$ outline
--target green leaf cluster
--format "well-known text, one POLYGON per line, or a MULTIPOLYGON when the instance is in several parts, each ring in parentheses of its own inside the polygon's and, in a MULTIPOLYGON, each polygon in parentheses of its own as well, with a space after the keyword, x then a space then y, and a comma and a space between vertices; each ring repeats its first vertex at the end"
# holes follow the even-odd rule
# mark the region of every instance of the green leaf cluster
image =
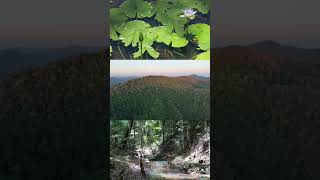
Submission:
POLYGON ((119 32, 119 31, 123 25, 126 20, 127 20, 127 16, 122 12, 120 8, 112 8, 110 11, 110 38, 115 41, 119 39, 118 36, 117 32, 119 32))
POLYGON ((193 26, 194 24, 185 29, 185 25, 190 21, 187 17, 181 17, 184 9, 191 8, 195 9, 203 14, 207 14, 209 11, 209 0, 158 0, 154 3, 151 3, 144 0, 126 0, 117 8, 111 8, 110 13, 110 38, 114 41, 121 41, 126 47, 130 46, 139 48, 137 52, 133 53, 133 57, 136 59, 141 57, 146 52, 156 60, 159 56, 159 52, 156 51, 153 46, 155 42, 159 43, 163 43, 170 47, 177 48, 185 47, 190 42, 186 37, 187 33, 193 34, 197 38, 199 49, 205 51, 210 48, 210 29, 208 24, 198 24, 198 26, 193 26), (155 21, 156 19, 162 25, 153 27, 145 21, 145 18, 150 18, 154 16, 155 21), (197 32, 195 28, 204 28, 202 32, 197 32), (143 41, 139 41, 139 36, 142 32, 143 37, 143 41))
POLYGON ((195 59, 196 60, 210 60, 210 50, 208 50, 204 52, 197 55, 195 59))
POLYGON ((207 14, 209 11, 209 1, 207 0, 203 1, 199 0, 158 0, 154 9, 155 9, 156 15, 155 19, 157 20, 168 27, 168 29, 173 30, 178 34, 180 35, 184 35, 185 34, 184 30, 184 26, 188 23, 188 18, 179 16, 182 14, 182 10, 189 8, 191 8, 195 9, 204 14, 207 14))
POLYGON ((189 26, 187 30, 190 34, 194 35, 194 39, 197 43, 198 45, 198 49, 201 50, 206 51, 202 53, 198 55, 197 54, 196 60, 209 60, 210 58, 210 26, 207 24, 193 24, 189 26))
POLYGON ((130 18, 136 18, 136 17, 140 18, 151 17, 154 13, 153 8, 151 4, 152 3, 147 2, 143 0, 128 0, 126 1, 120 5, 120 7, 125 14, 130 18))

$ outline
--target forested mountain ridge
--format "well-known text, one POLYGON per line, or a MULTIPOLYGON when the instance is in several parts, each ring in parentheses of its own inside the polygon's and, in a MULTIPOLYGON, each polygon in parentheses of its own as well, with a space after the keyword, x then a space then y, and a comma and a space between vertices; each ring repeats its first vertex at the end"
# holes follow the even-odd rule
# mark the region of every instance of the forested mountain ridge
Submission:
POLYGON ((190 77, 201 79, 199 80, 210 81, 210 77, 203 76, 195 75, 197 74, 193 74, 189 76, 192 76, 190 77))
POLYGON ((110 80, 110 86, 112 86, 119 83, 124 83, 130 80, 138 78, 137 76, 133 76, 121 77, 112 77, 111 75, 110 80))
MULTIPOLYGON (((215 75, 213 86, 213 94, 214 120, 215 135, 217 140, 215 148, 218 152, 216 168, 217 166, 217 179, 272 179, 276 180, 287 179, 319 179, 320 175, 317 164, 320 160, 319 150, 320 130, 318 125, 320 115, 319 111, 320 103, 320 63, 319 58, 313 58, 307 53, 299 52, 300 56, 294 56, 295 52, 289 52, 281 53, 281 46, 276 46, 280 48, 275 52, 258 47, 231 47, 215 49, 213 54, 215 59, 214 70, 215 75)), ((274 46, 273 42, 268 44, 274 46)))
POLYGON ((310 49, 300 48, 293 46, 287 45, 283 45, 277 42, 268 40, 269 41, 263 41, 252 44, 247 46, 249 48, 251 48, 257 50, 261 52, 265 52, 270 53, 277 56, 295 58, 300 58, 304 60, 305 61, 306 60, 319 59, 320 55, 320 49, 310 49))
POLYGON ((59 62, 57 61, 63 60, 67 57, 72 56, 83 54, 98 53, 101 48, 100 47, 70 46, 69 47, 59 48, 18 48, 4 49, 0 49, 0 73, 7 74, 14 74, 23 71, 30 70, 34 68, 40 67, 44 67, 50 63, 55 62, 59 62))
POLYGON ((160 76, 147 76, 137 79, 131 80, 126 83, 114 85, 111 89, 111 119, 160 119, 158 120, 167 119, 181 119, 185 120, 190 119, 208 120, 209 118, 210 101, 209 96, 210 96, 209 81, 202 80, 191 76, 172 77, 160 76))
POLYGON ((149 75, 151 76, 147 76, 127 81, 129 82, 124 85, 120 85, 112 87, 112 91, 116 90, 119 88, 125 88, 129 86, 151 87, 163 87, 175 89, 188 88, 199 88, 203 89, 207 88, 205 86, 209 86, 209 80, 202 80, 198 78, 196 78, 192 76, 169 77, 165 76, 157 76, 149 75), (202 84, 204 87, 201 87, 202 84))
POLYGON ((108 68, 102 54, 85 54, 77 56, 69 57, 59 62, 51 64, 45 67, 23 72, 15 75, 2 81, 0 85, 0 142, 1 146, 0 151, 0 179, 30 179, 34 180, 41 179, 98 179, 97 177, 102 177, 105 170, 105 158, 106 151, 105 136, 106 102, 108 97, 106 91, 106 83, 104 78, 108 68))

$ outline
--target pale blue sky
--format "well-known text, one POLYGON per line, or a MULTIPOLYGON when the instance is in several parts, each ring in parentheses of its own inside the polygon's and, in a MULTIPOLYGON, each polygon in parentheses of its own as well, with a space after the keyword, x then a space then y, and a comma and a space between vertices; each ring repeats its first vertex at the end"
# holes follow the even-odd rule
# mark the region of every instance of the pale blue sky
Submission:
POLYGON ((110 65, 110 76, 140 76, 153 75, 176 76, 181 76, 195 74, 203 76, 210 76, 210 61, 206 61, 184 60, 111 60, 110 65))

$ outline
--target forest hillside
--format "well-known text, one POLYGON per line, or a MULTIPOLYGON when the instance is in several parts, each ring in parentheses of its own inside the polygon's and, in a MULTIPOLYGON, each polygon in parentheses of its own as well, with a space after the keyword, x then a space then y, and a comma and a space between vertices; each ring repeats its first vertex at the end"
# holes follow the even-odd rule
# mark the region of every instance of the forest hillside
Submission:
POLYGON ((198 119, 205 120, 209 120, 210 104, 210 90, 209 86, 210 84, 209 79, 193 76, 170 77, 162 76, 146 76, 144 77, 130 80, 126 83, 116 84, 111 87, 110 106, 111 119, 133 119, 137 120, 141 119, 176 120, 194 120, 198 119))
POLYGON ((103 59, 103 55, 93 54, 85 54, 77 56, 69 57, 59 62, 50 64, 45 67, 32 70, 17 74, 3 81, 0 85, 0 142, 1 146, 0 151, 0 179, 30 179, 34 180, 39 179, 98 179, 98 177, 103 177, 105 170, 105 162, 106 146, 105 142, 106 136, 105 122, 108 97, 106 93, 107 89, 104 77, 108 69, 107 64, 103 59))
POLYGON ((50 63, 57 62, 63 60, 67 57, 74 56, 81 54, 89 54, 98 53, 101 47, 96 47, 74 46, 69 46, 61 48, 23 48, 21 47, 5 49, 0 49, 0 79, 2 74, 7 74, 5 75, 14 74, 22 71, 29 70, 35 68, 44 67, 50 63))
POLYGON ((111 75, 110 80, 110 86, 112 86, 119 83, 124 83, 130 80, 138 78, 137 76, 133 76, 121 77, 112 77, 111 75))
POLYGON ((285 46, 282 54, 281 52, 282 46, 271 43, 265 43, 258 46, 242 47, 228 47, 214 50, 214 71, 215 75, 213 95, 215 99, 212 105, 214 109, 214 126, 217 143, 215 147, 218 152, 217 161, 217 171, 218 179, 320 179, 320 174, 317 165, 320 161, 320 132, 319 120, 320 116, 320 56, 316 56, 316 51, 300 49, 291 47, 291 51, 285 51, 289 48, 285 46), (294 56, 298 52, 300 56, 294 56))

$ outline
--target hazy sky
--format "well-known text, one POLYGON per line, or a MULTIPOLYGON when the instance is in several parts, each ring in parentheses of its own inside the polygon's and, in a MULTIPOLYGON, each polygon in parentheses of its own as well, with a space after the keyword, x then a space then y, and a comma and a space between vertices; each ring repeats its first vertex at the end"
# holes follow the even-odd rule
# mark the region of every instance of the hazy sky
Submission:
POLYGON ((320 48, 320 0, 213 0, 215 22, 216 26, 214 29, 215 33, 215 44, 218 46, 222 46, 234 44, 244 45, 262 40, 274 40, 286 44, 309 48, 320 48))
POLYGON ((126 60, 128 61, 120 60, 111 60, 110 67, 110 76, 138 76, 153 75, 176 76, 181 76, 195 74, 203 76, 210 76, 210 61, 206 61, 184 60, 126 60))
POLYGON ((105 23, 106 5, 104 0, 25 0, 2 0, 0 7, 0 47, 12 47, 16 46, 37 47, 43 47, 48 46, 59 47, 67 45, 103 45, 105 36, 105 23))
MULTIPOLYGON (((2 0, 0 8, 0 48, 7 47, 23 46, 28 47, 36 47, 76 45, 104 45, 106 35, 107 12, 106 1, 102 0, 29 0, 25 1, 17 0, 2 0)), ((217 46, 222 46, 234 44, 246 44, 262 40, 274 40, 286 44, 310 48, 320 48, 320 0, 213 0, 213 13, 216 27, 212 28, 215 33, 214 41, 217 46)))

